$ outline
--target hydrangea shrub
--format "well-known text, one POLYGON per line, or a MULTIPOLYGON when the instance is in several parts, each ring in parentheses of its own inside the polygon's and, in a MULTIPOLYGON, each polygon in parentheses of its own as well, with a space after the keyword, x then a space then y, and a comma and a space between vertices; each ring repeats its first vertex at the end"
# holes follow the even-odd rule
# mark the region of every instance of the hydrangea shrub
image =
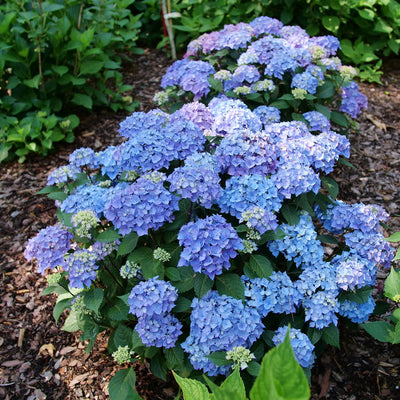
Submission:
MULTIPOLYGON (((70 310, 64 325, 66 331, 81 331, 90 351, 99 332, 110 330, 108 348, 117 362, 124 363, 139 358, 149 360, 152 372, 163 379, 171 368, 182 376, 205 374, 209 376, 227 375, 236 364, 246 365, 248 374, 257 375, 263 355, 271 348, 282 342, 290 325, 290 338, 296 359, 308 371, 315 361, 315 346, 339 343, 338 319, 342 317, 358 323, 367 321, 374 308, 372 293, 378 267, 389 267, 394 253, 380 230, 380 224, 387 221, 388 214, 378 205, 348 204, 337 199, 337 184, 328 176, 338 160, 349 156, 350 146, 347 138, 333 130, 327 117, 315 110, 308 110, 303 120, 281 121, 279 108, 263 104, 254 108, 247 100, 218 95, 206 104, 198 101, 189 102, 170 115, 160 109, 134 113, 121 123, 119 131, 126 141, 99 152, 84 148, 72 152, 68 165, 59 167, 49 175, 47 187, 41 191, 57 202, 59 223, 43 230, 28 242, 25 253, 27 260, 36 259, 39 273, 51 272, 46 294, 54 292, 60 295, 53 314, 57 320, 64 310, 70 310)), ((253 28, 241 24, 226 36, 234 42, 236 29, 250 32, 247 37, 240 34, 237 38, 253 38, 253 28)), ((265 38, 274 41, 285 30, 275 21, 274 32, 265 38)), ((300 39, 291 51, 301 60, 304 52, 300 39)), ((314 39, 318 46, 333 46, 334 39, 314 39)), ((195 71, 192 82, 201 83, 195 71)), ((211 44, 221 33, 213 33, 211 44)))
POLYGON ((353 80, 357 73, 354 67, 343 65, 336 54, 340 46, 339 40, 332 35, 310 37, 305 30, 297 26, 285 26, 277 19, 263 16, 255 19, 251 22, 225 26, 222 30, 204 34, 189 43, 183 59, 175 62, 167 71, 162 80, 163 91, 156 94, 154 100, 160 106, 174 109, 183 103, 200 100, 207 105, 212 98, 225 96, 243 100, 253 109, 261 104, 271 108, 267 114, 283 121, 300 120, 316 127, 332 122, 343 128, 348 128, 352 118, 356 117, 367 105, 367 98, 359 92, 357 84, 353 80))

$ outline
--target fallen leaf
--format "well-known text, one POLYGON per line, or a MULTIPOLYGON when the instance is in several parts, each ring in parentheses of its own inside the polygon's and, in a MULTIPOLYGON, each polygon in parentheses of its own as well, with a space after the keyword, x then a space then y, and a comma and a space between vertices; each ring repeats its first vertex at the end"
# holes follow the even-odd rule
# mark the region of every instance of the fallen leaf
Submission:
POLYGON ((44 355, 46 355, 46 351, 52 358, 54 355, 54 351, 56 350, 53 344, 51 343, 47 344, 45 344, 41 346, 39 350, 39 354, 44 355))

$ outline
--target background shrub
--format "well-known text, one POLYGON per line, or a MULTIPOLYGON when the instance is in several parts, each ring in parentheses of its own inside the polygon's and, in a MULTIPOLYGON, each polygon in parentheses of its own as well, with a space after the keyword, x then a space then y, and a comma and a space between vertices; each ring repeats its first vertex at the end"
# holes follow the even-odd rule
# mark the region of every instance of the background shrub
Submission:
POLYGON ((127 7, 135 0, 89 0, 84 2, 76 0, 21 1, 11 0, 0 5, 0 125, 2 129, 0 153, 0 161, 12 158, 16 154, 22 162, 31 150, 45 156, 55 141, 65 140, 69 141, 73 140, 72 130, 77 124, 77 119, 65 116, 79 107, 90 110, 97 106, 108 106, 115 110, 122 108, 133 110, 137 104, 122 96, 131 86, 123 85, 120 70, 123 58, 128 58, 129 54, 141 52, 135 45, 140 25, 140 15, 133 16, 127 7), (28 129, 30 118, 36 119, 38 110, 41 114, 41 128, 28 129), (5 115, 15 117, 10 119, 5 115))

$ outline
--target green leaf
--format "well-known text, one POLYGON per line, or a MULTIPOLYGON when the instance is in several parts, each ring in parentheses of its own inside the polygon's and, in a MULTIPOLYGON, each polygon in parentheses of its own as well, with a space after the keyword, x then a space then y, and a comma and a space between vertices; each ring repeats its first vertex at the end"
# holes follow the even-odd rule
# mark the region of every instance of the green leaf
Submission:
POLYGON ((90 110, 92 109, 93 103, 92 99, 90 96, 83 94, 79 93, 75 93, 71 101, 71 102, 75 104, 86 108, 90 110))
POLYGON ((301 367, 296 360, 290 342, 289 335, 287 335, 284 341, 277 347, 270 350, 265 356, 262 362, 260 372, 250 392, 250 400, 263 400, 267 399, 280 400, 308 400, 310 397, 310 391, 307 379, 301 367))
POLYGON ((347 128, 349 125, 348 121, 346 117, 343 113, 336 111, 332 111, 331 114, 331 121, 335 123, 340 126, 347 128))
POLYGON ((340 26, 340 21, 338 17, 334 16, 323 16, 321 22, 322 20, 322 25, 328 30, 334 33, 335 35, 338 31, 340 26))
POLYGON ((205 385, 198 381, 193 379, 183 378, 178 375, 174 372, 173 373, 174 377, 181 389, 185 400, 209 400, 210 398, 209 393, 205 385))
POLYGON ((386 279, 384 285, 385 291, 384 295, 394 301, 398 301, 400 297, 400 271, 396 271, 392 266, 391 269, 390 273, 386 279))
POLYGON ((97 315, 104 298, 104 293, 103 289, 99 288, 95 288, 87 291, 83 294, 84 303, 88 309, 94 311, 97 315))
POLYGON ((137 244, 138 238, 138 236, 136 232, 131 232, 122 239, 120 244, 118 247, 117 255, 122 256, 120 255, 125 255, 131 253, 135 248, 137 244))
POLYGON ((242 379, 240 375, 240 369, 236 368, 220 386, 220 390, 224 393, 227 400, 231 399, 232 400, 238 399, 239 400, 246 400, 246 390, 242 379))
POLYGON ((194 273, 192 268, 190 267, 179 267, 179 270, 181 278, 178 282, 174 282, 174 286, 177 288, 180 293, 183 293, 188 291, 192 289, 194 285, 194 273))
POLYGON ((73 297, 68 297, 70 298, 65 298, 58 301, 57 302, 54 307, 53 312, 53 316, 56 322, 57 323, 62 313, 71 306, 71 302, 73 299, 73 297))
POLYGON ((317 238, 317 240, 321 241, 323 243, 334 244, 338 244, 338 241, 334 236, 330 235, 318 235, 317 238))
POLYGON ((318 98, 322 99, 326 99, 331 98, 334 96, 335 92, 335 88, 334 84, 330 81, 326 80, 323 85, 318 87, 317 90, 316 94, 318 98))
POLYGON ((114 300, 113 305, 108 307, 107 313, 107 317, 115 321, 123 321, 128 320, 129 308, 129 306, 122 300, 118 298, 118 299, 114 300))
POLYGON ((65 321, 64 326, 63 324, 62 330, 69 332, 75 332, 80 330, 77 314, 75 312, 71 312, 65 321))
POLYGON ((183 364, 184 360, 184 354, 183 350, 179 344, 176 345, 176 346, 172 348, 164 349, 164 353, 167 364, 168 369, 172 370, 173 369, 180 369, 180 366, 183 364))
MULTIPOLYGON (((165 359, 162 354, 159 353, 152 357, 151 357, 146 354, 144 355, 148 358, 151 359, 150 364, 150 368, 152 373, 159 378, 165 381, 166 379, 166 375, 168 371, 165 359)), ((156 348, 156 351, 160 350, 156 348)))
POLYGON ((253 360, 249 364, 248 362, 248 366, 246 369, 247 372, 251 375, 257 377, 259 374, 261 369, 261 365, 257 362, 253 360))
POLYGON ((325 116, 326 118, 330 119, 331 117, 331 112, 329 108, 320 104, 317 103, 315 106, 315 110, 319 112, 325 116))
POLYGON ((104 61, 86 61, 81 64, 80 68, 79 75, 83 75, 87 74, 92 75, 98 72, 102 69, 104 65, 104 61))
POLYGON ((194 289, 196 297, 201 298, 212 288, 213 284, 213 280, 212 280, 206 275, 202 273, 197 273, 194 278, 194 289))
POLYGON ((346 300, 360 304, 362 304, 366 302, 370 297, 372 292, 372 288, 368 286, 367 286, 360 288, 353 291, 343 291, 339 294, 338 298, 340 302, 344 302, 346 300))
POLYGON ((339 334, 339 330, 337 326, 336 327, 333 323, 328 326, 328 327, 322 329, 323 333, 321 338, 325 341, 325 343, 329 344, 338 348, 340 348, 339 334))
POLYGON ((48 194, 48 197, 53 200, 64 201, 68 196, 68 194, 67 193, 58 191, 59 192, 53 192, 48 194))
POLYGON ((373 322, 369 322, 361 324, 362 327, 373 337, 377 340, 381 342, 387 342, 391 343, 394 336, 395 329, 393 325, 386 321, 375 321, 373 322))
POLYGON ((128 259, 140 265, 142 274, 145 279, 149 279, 159 276, 161 280, 164 275, 164 268, 162 262, 153 258, 153 249, 146 247, 142 247, 135 250, 129 255, 128 259))
POLYGON ((27 79, 23 81, 24 84, 29 87, 34 89, 38 89, 40 84, 41 79, 40 75, 36 75, 36 76, 30 79, 27 79))
POLYGON ((334 200, 336 198, 339 192, 339 188, 337 182, 333 179, 329 177, 321 177, 321 181, 323 185, 334 200))
POLYGON ((175 313, 184 312, 190 309, 192 301, 182 296, 179 296, 177 300, 175 302, 175 306, 173 310, 175 313))
POLYGON ((281 212, 284 217, 289 225, 297 225, 299 222, 300 218, 298 212, 294 206, 288 204, 284 204, 281 208, 281 212))
POLYGON ((247 266, 257 277, 262 278, 268 278, 273 272, 273 268, 271 262, 265 257, 261 255, 256 254, 250 256, 248 263, 246 263, 247 266))
POLYGON ((135 389, 136 380, 136 376, 132 367, 127 369, 123 369, 117 372, 111 379, 108 386, 109 392, 110 400, 141 400, 141 397, 137 393, 135 389))
POLYGON ((394 233, 385 239, 386 240, 390 242, 400 242, 400 232, 396 232, 394 233))
POLYGON ((216 365, 219 366, 223 366, 227 365, 232 364, 232 361, 226 359, 226 351, 216 351, 207 356, 206 357, 216 365))
POLYGON ((108 243, 113 242, 121 238, 121 235, 116 231, 112 229, 109 229, 94 235, 95 240, 99 242, 108 243))
POLYGON ((231 273, 224 273, 224 274, 216 276, 215 281, 216 279, 216 285, 219 295, 226 295, 240 300, 244 299, 244 286, 242 281, 239 275, 231 273))

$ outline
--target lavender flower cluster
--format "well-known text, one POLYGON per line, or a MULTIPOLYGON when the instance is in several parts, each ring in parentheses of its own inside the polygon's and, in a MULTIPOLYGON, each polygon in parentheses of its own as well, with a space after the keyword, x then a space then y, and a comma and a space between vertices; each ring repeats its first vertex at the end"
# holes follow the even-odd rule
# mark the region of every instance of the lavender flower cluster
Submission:
MULTIPOLYGON (((350 141, 333 130, 327 117, 314 109, 302 114, 303 121, 281 121, 281 112, 274 106, 261 105, 252 109, 241 100, 219 95, 207 104, 192 101, 170 115, 160 110, 134 113, 121 123, 119 131, 125 141, 98 152, 83 147, 71 154, 68 165, 56 169, 49 176, 47 184, 60 193, 58 204, 63 222, 43 230, 28 242, 25 253, 27 260, 36 258, 39 272, 59 268, 71 286, 82 292, 107 289, 107 301, 96 305, 96 315, 102 314, 101 328, 111 316, 117 316, 109 324, 113 328, 120 323, 133 328, 145 347, 183 350, 193 367, 210 375, 227 374, 231 366, 218 366, 210 360, 213 352, 230 352, 237 348, 252 349, 272 321, 276 330, 272 343, 282 342, 287 332, 283 322, 292 313, 304 319, 303 330, 291 329, 290 337, 298 362, 307 369, 314 363, 313 345, 304 333, 308 328, 323 329, 336 326, 341 315, 356 323, 366 321, 375 306, 371 296, 358 304, 350 295, 374 287, 378 267, 389 267, 394 254, 379 227, 389 217, 380 206, 344 203, 320 193, 324 175, 331 173, 339 157, 349 157, 350 141), (114 300, 127 309, 125 317, 106 303, 114 300), (322 234, 336 238, 337 245, 324 246, 322 234)), ((165 86, 177 85, 201 98, 209 92, 208 79, 212 74, 230 90, 257 85, 273 92, 279 79, 289 74, 294 92, 313 95, 321 85, 327 71, 340 71, 339 62, 333 57, 338 49, 338 41, 330 36, 311 38, 298 27, 285 27, 278 21, 263 16, 249 24, 228 25, 222 31, 204 35, 189 45, 188 57, 174 64, 162 80, 165 86), (191 59, 225 49, 241 51, 236 70, 217 71, 205 61, 191 59)), ((351 83, 341 104, 350 115, 365 106, 351 83)))
MULTIPOLYGON (((317 94, 318 89, 323 87, 326 82, 335 83, 337 96, 340 100, 339 110, 354 118, 367 106, 367 98, 359 92, 357 84, 352 81, 354 70, 342 64, 336 53, 340 46, 339 40, 332 35, 311 37, 299 26, 285 26, 278 20, 267 17, 260 17, 247 24, 228 25, 220 31, 204 34, 189 44, 183 59, 175 62, 163 77, 161 86, 166 90, 155 95, 159 105, 168 104, 175 96, 185 96, 190 99, 207 101, 207 96, 214 89, 220 93, 227 94, 231 97, 246 98, 250 95, 262 94, 267 102, 285 94, 280 92, 279 83, 283 80, 288 80, 289 94, 298 100, 312 100, 317 94), (229 61, 225 61, 224 54, 229 49, 229 61), (210 78, 220 83, 220 87, 213 85, 210 78), (232 63, 232 56, 236 61, 236 65, 232 63), (213 62, 214 58, 218 58, 218 63, 213 62)), ((310 107, 307 102, 303 102, 303 107, 310 107)), ((315 111, 311 107, 310 112, 315 111)))

